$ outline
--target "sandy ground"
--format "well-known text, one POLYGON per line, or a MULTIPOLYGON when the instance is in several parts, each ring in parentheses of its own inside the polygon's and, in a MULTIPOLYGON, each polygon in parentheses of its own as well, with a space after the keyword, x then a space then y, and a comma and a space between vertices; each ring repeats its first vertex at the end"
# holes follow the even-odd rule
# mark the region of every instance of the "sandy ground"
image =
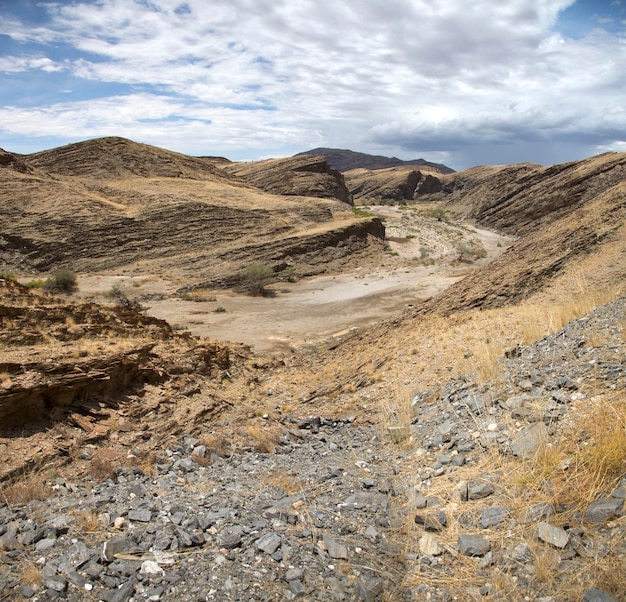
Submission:
POLYGON ((128 276, 121 274, 80 275, 80 297, 103 301, 113 285, 119 285, 129 297, 158 296, 144 301, 149 314, 166 320, 177 328, 189 330, 194 335, 244 343, 261 353, 286 353, 326 346, 380 320, 394 315, 417 301, 438 293, 486 262, 490 261, 510 245, 511 240, 493 232, 464 224, 424 224, 423 216, 393 207, 378 207, 370 209, 385 218, 387 232, 393 236, 384 263, 370 269, 362 267, 352 272, 273 285, 274 297, 253 297, 228 291, 200 291, 198 301, 185 300, 174 294, 177 288, 187 283, 166 281, 154 276, 128 276), (417 260, 420 248, 427 244, 434 249, 450 249, 446 237, 480 240, 488 255, 470 265, 443 260, 432 265, 421 265, 417 260), (419 233, 406 239, 408 231, 419 233))

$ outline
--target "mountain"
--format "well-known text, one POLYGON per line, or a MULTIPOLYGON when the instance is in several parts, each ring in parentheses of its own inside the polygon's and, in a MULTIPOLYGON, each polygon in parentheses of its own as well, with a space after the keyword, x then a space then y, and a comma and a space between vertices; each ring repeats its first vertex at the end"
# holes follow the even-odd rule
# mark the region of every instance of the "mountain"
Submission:
POLYGON ((326 148, 317 148, 295 155, 323 155, 331 166, 335 169, 342 172, 359 168, 374 170, 402 166, 418 166, 431 168, 443 174, 453 173, 454 170, 442 164, 432 163, 422 159, 418 159, 405 161, 394 157, 388 157, 357 152, 349 150, 326 148))

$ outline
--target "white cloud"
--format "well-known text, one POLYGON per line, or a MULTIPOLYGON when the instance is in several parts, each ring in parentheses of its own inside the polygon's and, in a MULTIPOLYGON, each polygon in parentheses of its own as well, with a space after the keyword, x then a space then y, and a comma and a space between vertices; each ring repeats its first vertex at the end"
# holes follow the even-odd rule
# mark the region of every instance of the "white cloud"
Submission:
POLYGON ((626 139, 626 120, 622 110, 626 68, 626 39, 597 29, 581 40, 566 39, 553 30, 559 13, 574 0, 474 0, 471 4, 463 0, 341 0, 323 4, 309 0, 153 0, 148 4, 127 0, 102 0, 96 2, 46 4, 51 20, 33 27, 14 18, 3 21, 0 30, 21 43, 38 44, 40 63, 24 57, 0 57, 0 71, 67 69, 87 83, 100 81, 131 86, 128 96, 57 104, 39 108, 0 110, 0 131, 31 136, 75 132, 76 136, 119 134, 187 152, 206 152, 242 149, 275 149, 278 155, 285 147, 336 146, 411 156, 420 151, 447 157, 458 165, 480 161, 481 148, 495 154, 505 146, 532 153, 528 145, 569 142, 581 153, 626 139), (45 57, 46 44, 68 48, 68 58, 61 63, 45 57))

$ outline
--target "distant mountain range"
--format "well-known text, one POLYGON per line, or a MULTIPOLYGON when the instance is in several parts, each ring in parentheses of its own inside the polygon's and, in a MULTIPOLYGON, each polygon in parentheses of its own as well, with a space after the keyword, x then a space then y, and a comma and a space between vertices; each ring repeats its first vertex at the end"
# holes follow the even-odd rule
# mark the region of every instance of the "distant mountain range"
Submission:
POLYGON ((324 155, 329 165, 340 172, 344 172, 352 169, 363 168, 373 170, 409 165, 422 166, 433 168, 444 174, 454 173, 456 171, 443 164, 432 163, 422 159, 418 159, 405 161, 394 157, 389 158, 384 156, 367 154, 348 150, 328 148, 317 148, 300 153, 295 156, 302 155, 324 155))

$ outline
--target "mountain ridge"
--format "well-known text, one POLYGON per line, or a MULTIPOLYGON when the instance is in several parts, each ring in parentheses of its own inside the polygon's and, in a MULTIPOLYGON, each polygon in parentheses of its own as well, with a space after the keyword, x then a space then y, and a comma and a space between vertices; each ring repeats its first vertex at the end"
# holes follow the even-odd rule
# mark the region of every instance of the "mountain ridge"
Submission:
POLYGON ((387 157, 380 155, 372 155, 365 153, 358 152, 347 149, 338 149, 332 148, 320 147, 299 153, 294 156, 305 155, 323 155, 331 166, 335 169, 341 172, 348 171, 352 169, 363 168, 372 170, 403 166, 421 166, 433 168, 443 174, 455 173, 455 170, 443 164, 429 162, 423 159, 407 160, 402 160, 395 157, 387 157))

